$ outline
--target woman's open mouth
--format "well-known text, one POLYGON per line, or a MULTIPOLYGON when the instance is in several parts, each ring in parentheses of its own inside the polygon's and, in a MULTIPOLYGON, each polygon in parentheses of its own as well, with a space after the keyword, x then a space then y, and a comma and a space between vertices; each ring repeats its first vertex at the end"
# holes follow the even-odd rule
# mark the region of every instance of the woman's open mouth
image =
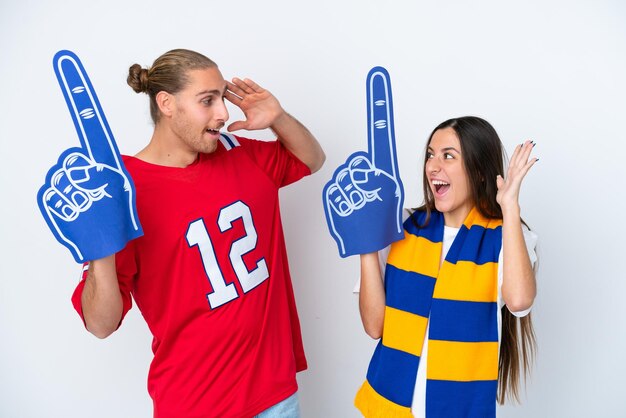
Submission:
POLYGON ((437 195, 442 195, 446 193, 449 189, 450 188, 450 184, 446 182, 439 180, 432 180, 432 183, 434 187, 436 196, 437 195))

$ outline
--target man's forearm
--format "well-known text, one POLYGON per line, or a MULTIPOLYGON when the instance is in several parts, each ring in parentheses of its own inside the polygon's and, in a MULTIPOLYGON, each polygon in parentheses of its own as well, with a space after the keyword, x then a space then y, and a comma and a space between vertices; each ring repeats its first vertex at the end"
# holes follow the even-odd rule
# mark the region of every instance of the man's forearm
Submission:
POLYGON ((115 254, 102 259, 96 260, 90 262, 89 269, 81 299, 83 314, 87 329, 93 334, 99 338, 105 338, 117 329, 121 318, 123 305, 115 268, 115 254))
POLYGON ((285 111, 270 127, 278 137, 278 138, 287 149, 305 164, 308 166, 312 173, 318 171, 322 166, 325 160, 325 154, 319 143, 309 130, 295 118, 285 111))

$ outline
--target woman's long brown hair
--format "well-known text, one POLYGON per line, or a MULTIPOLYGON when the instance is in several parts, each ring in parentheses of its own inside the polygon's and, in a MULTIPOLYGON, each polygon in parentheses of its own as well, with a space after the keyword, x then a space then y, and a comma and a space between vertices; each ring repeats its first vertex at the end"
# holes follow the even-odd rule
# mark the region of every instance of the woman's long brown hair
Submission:
MULTIPOLYGON (((502 219, 502 210, 496 200, 497 188, 496 175, 504 176, 504 162, 506 155, 503 146, 495 129, 486 121, 477 117, 468 116, 446 120, 435 128, 428 139, 427 148, 435 132, 440 129, 452 128, 459 139, 464 165, 469 181, 473 201, 476 207, 485 218, 502 219)), ((521 318, 514 316, 505 305, 502 309, 502 326, 498 375, 498 388, 497 401, 502 405, 507 398, 519 402, 520 378, 529 376, 536 349, 536 341, 530 314, 521 318)), ((424 205, 416 210, 426 210, 425 224, 429 222, 430 214, 435 208, 435 201, 426 174, 423 178, 424 205)), ((424 168, 427 160, 427 152, 424 161, 424 168)))

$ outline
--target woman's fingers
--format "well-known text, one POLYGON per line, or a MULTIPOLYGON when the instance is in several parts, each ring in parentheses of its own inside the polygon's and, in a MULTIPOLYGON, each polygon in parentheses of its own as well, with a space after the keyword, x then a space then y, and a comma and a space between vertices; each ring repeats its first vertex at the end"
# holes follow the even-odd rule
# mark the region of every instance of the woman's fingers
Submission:
POLYGON ((509 165, 506 182, 513 182, 520 184, 530 169, 536 162, 539 158, 534 157, 530 159, 530 155, 536 143, 527 140, 524 144, 518 145, 509 165))
POLYGON ((509 163, 508 172, 508 176, 513 175, 523 169, 527 165, 529 161, 530 155, 534 147, 535 143, 531 141, 526 141, 524 144, 517 145, 512 157, 509 163))

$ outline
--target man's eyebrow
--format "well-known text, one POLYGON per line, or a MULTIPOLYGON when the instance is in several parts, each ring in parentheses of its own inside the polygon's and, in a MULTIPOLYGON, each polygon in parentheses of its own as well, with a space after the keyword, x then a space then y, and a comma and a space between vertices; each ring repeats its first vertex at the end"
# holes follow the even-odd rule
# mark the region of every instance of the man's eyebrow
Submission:
POLYGON ((223 90, 214 89, 212 90, 204 90, 196 94, 196 96, 207 95, 207 94, 220 95, 224 95, 227 90, 227 86, 225 86, 223 90))

